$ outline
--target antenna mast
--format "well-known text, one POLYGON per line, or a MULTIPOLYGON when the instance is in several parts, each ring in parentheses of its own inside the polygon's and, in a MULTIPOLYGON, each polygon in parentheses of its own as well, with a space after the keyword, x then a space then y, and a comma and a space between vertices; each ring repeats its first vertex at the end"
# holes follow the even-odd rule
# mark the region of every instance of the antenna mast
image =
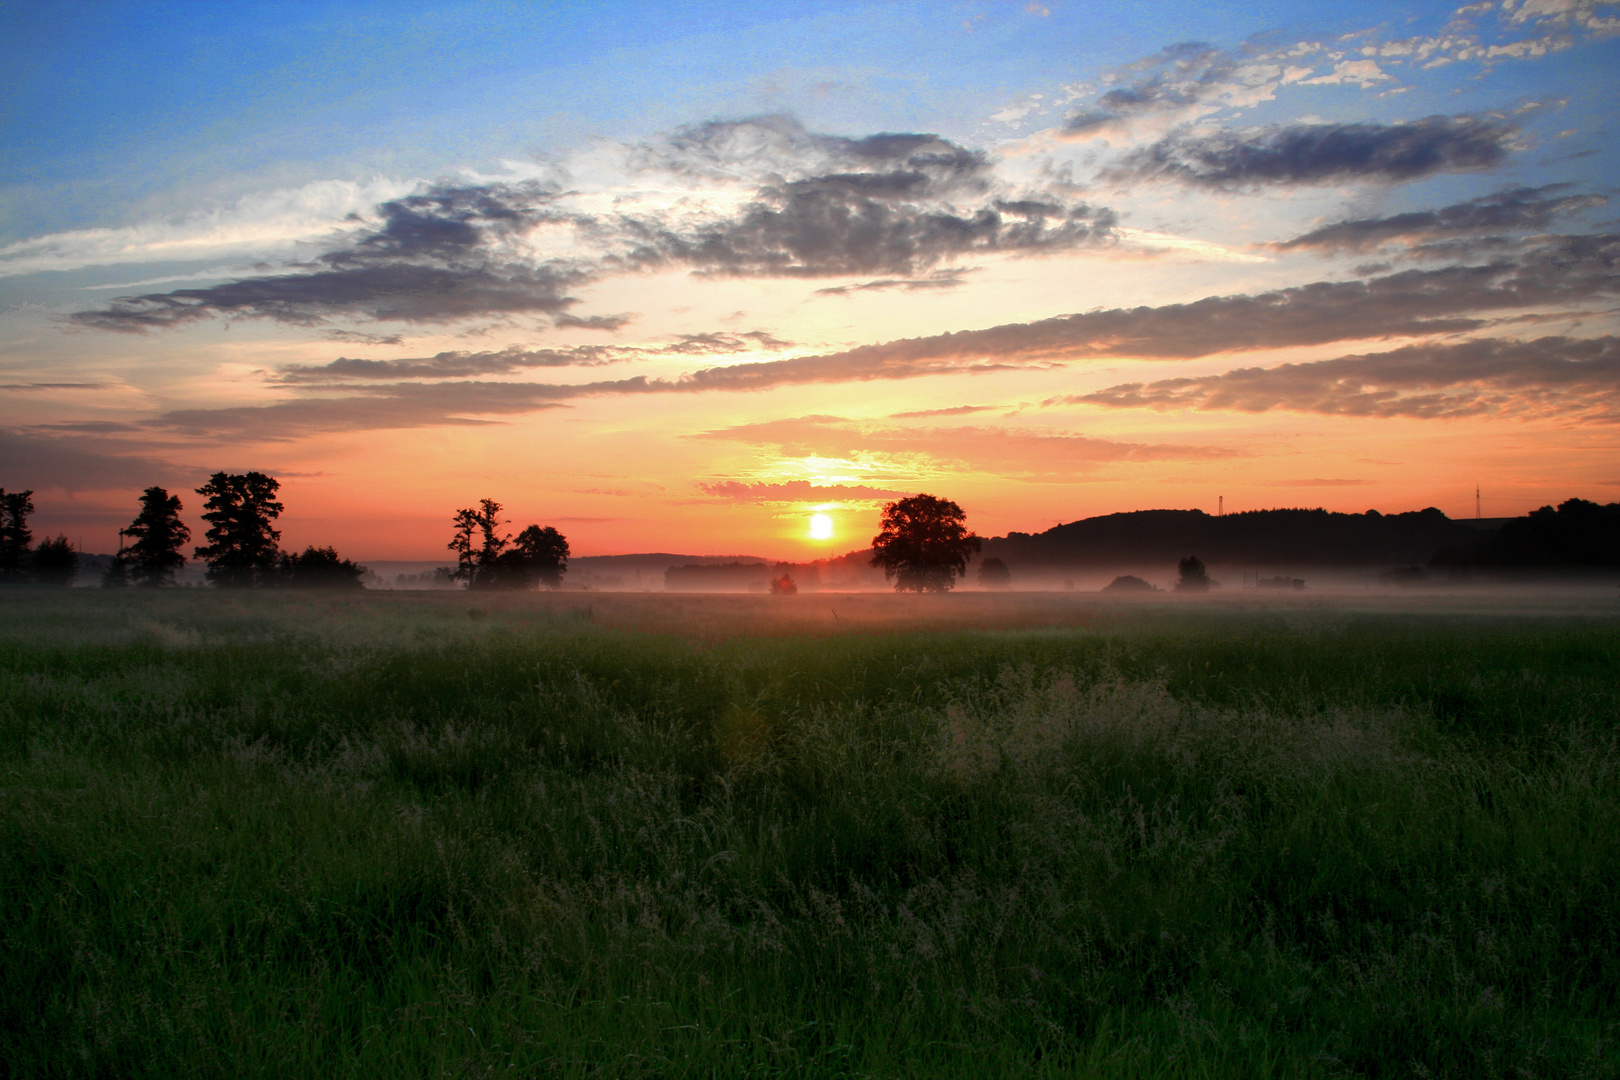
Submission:
POLYGON ((1217 516, 1224 516, 1224 495, 1218 497, 1218 509, 1217 516))
POLYGON ((1476 520, 1481 520, 1481 510, 1480 489, 1478 484, 1476 482, 1476 520))

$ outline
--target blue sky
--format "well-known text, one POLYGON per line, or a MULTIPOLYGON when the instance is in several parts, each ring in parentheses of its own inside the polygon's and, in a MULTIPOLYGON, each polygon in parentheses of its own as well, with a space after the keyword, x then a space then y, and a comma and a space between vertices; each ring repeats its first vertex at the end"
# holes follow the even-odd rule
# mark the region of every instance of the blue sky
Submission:
MULTIPOLYGON (((983 137, 982 120, 1005 102, 1129 63, 1174 41, 1195 40, 1233 49, 1254 35, 1278 41, 1370 29, 1391 37, 1438 31, 1450 13, 1444 4, 1204 3, 1054 4, 1041 16, 1019 3, 720 3, 480 4, 370 3, 189 4, 116 2, 8 4, 0 58, 9 74, 0 139, 10 149, 0 167, 7 239, 84 226, 114 224, 277 185, 394 171, 432 177, 454 167, 537 153, 559 153, 596 137, 637 138, 701 119, 783 111, 828 131, 928 130, 963 139, 983 137)), ((1484 80, 1477 70, 1407 74, 1413 96, 1372 110, 1361 100, 1344 112, 1393 115, 1509 105, 1519 98, 1568 91, 1572 78, 1600 83, 1618 55, 1612 48, 1587 47, 1548 64, 1497 65, 1484 80)), ((1585 114, 1602 102, 1576 97, 1570 107, 1585 114)))
POLYGON ((1497 511, 1514 512, 1573 494, 1614 497, 1613 233, 1620 6, 1583 0, 1508 0, 1506 4, 1048 3, 279 3, 3 4, 0 43, 0 440, 10 449, 0 485, 41 490, 44 518, 111 533, 142 478, 181 486, 216 466, 279 468, 320 527, 375 555, 425 552, 442 507, 500 485, 602 550, 630 550, 655 526, 703 546, 721 534, 803 555, 797 523, 817 507, 844 515, 855 540, 883 491, 937 486, 976 500, 987 532, 1145 505, 1196 505, 1221 483, 1231 504, 1469 505, 1475 474, 1493 475, 1497 511), (1362 281, 1371 295, 1434 292, 1425 311, 1370 300, 1356 332, 1325 308, 1276 331, 1232 338, 1209 298, 1255 315, 1362 281), (1144 325, 1214 317, 1174 341, 1104 318, 1109 335, 1044 344, 1068 316, 1138 310, 1144 325), (357 488, 427 492, 381 530, 348 521, 341 507, 357 488), (557 455, 596 477, 563 487, 531 479, 557 455))

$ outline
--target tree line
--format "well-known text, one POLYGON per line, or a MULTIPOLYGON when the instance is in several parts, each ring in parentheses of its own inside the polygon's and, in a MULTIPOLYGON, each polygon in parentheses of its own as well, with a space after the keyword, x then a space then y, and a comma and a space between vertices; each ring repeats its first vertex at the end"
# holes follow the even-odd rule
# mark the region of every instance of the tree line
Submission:
MULTIPOLYGON (((205 497, 202 518, 209 524, 203 545, 195 546, 192 556, 206 564, 206 580, 221 588, 360 588, 366 568, 340 556, 334 547, 310 545, 301 553, 281 550, 280 533, 273 524, 285 508, 276 496, 281 483, 273 477, 257 471, 240 474, 216 472, 195 492, 205 497)), ((179 517, 185 506, 180 497, 159 486, 151 486, 139 497, 139 512, 130 525, 120 531, 121 546, 102 578, 103 587, 159 587, 172 585, 188 560, 184 550, 192 536, 190 527, 179 517)), ((79 572, 81 558, 64 536, 45 541, 34 549, 26 518, 33 513, 32 491, 7 493, 0 489, 0 580, 68 585, 79 572)))
MULTIPOLYGON (((274 524, 286 508, 277 497, 281 482, 263 472, 215 473, 195 492, 205 498, 202 517, 209 526, 191 557, 206 563, 206 580, 221 588, 360 588, 367 568, 340 556, 334 547, 310 545, 301 553, 284 551, 274 524)), ((567 539, 552 526, 529 525, 514 536, 503 533, 502 504, 487 498, 454 514, 454 536, 447 546, 457 554, 457 568, 448 577, 471 589, 560 588, 571 552, 567 539)), ((137 517, 120 532, 120 549, 102 578, 106 587, 173 585, 188 560, 184 550, 193 534, 182 518, 183 500, 159 485, 142 492, 137 517)), ((33 491, 7 492, 0 488, 0 581, 69 585, 78 574, 82 557, 64 535, 35 544, 27 520, 35 511, 33 491)))

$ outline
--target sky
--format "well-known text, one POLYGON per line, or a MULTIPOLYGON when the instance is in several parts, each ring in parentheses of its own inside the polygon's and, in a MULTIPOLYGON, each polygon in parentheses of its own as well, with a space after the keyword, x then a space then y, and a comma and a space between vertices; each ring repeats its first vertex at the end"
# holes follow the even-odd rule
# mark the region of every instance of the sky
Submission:
POLYGON ((493 497, 513 523, 555 525, 579 556, 654 551, 809 559, 866 547, 885 502, 922 491, 959 502, 980 535, 1031 532, 1092 515, 1154 508, 1442 511, 1508 517, 1569 498, 1620 500, 1619 4, 1574 0, 1437 3, 740 2, 63 4, 0 2, 0 488, 34 490, 36 536, 65 534, 89 551, 112 551, 148 485, 179 492, 199 537, 200 485, 213 471, 265 471, 281 480, 283 547, 330 544, 358 560, 444 559, 454 511, 493 497), (831 537, 809 535, 816 513, 832 518, 831 537))

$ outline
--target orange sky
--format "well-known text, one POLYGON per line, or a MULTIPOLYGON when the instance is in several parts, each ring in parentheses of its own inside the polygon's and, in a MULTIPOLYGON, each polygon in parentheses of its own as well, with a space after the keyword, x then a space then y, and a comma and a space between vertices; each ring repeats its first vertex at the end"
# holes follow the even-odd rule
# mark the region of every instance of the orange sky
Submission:
MULTIPOLYGON (((1158 43, 1132 54, 1066 59, 1041 36, 1077 32, 1074 10, 1008 15, 1000 43, 961 39, 987 72, 1019 47, 1044 57, 1022 84, 943 97, 924 114, 875 88, 841 114, 809 90, 769 112, 714 104, 659 127, 603 111, 600 129, 551 147, 448 149, 437 159, 415 145, 409 172, 270 154, 251 182, 221 171, 207 182, 145 164, 144 194, 48 222, 39 183, 15 179, 0 275, 0 486, 35 490, 35 535, 64 534, 107 552, 149 483, 181 492, 198 535, 196 486, 213 470, 270 472, 283 482, 283 545, 332 544, 358 560, 444 559, 454 511, 487 496, 503 503, 515 528, 554 524, 581 555, 660 551, 807 559, 866 546, 884 501, 921 490, 958 501, 982 536, 1132 509, 1307 506, 1392 512, 1436 506, 1453 516, 1506 516, 1571 497, 1620 499, 1616 240, 1603 176, 1609 104, 1587 93, 1616 50, 1592 4, 1549 13, 1439 16, 1429 30, 1369 29, 1348 46, 1322 8, 1320 32, 1269 45, 1262 25, 1233 27, 1229 44, 1158 43), (814 512, 834 519, 832 538, 810 539, 814 512)), ((831 61, 837 46, 783 16, 780 47, 831 61)), ((944 77, 920 45, 893 62, 944 77)), ((1139 43, 1169 30, 1150 20, 1130 29, 1139 43)))

